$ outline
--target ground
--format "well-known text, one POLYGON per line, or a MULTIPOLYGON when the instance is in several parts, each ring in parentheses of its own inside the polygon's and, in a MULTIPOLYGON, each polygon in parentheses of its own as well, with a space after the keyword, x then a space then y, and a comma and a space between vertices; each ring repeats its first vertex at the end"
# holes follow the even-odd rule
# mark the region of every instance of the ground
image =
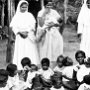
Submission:
MULTIPOLYGON (((63 32, 64 46, 64 56, 68 56, 72 58, 75 65, 75 63, 77 63, 75 60, 75 53, 79 48, 79 44, 76 31, 75 28, 71 27, 73 26, 67 26, 69 27, 66 26, 63 32)), ((0 68, 5 68, 7 65, 6 60, 6 56, 7 44, 7 40, 0 40, 0 68)))

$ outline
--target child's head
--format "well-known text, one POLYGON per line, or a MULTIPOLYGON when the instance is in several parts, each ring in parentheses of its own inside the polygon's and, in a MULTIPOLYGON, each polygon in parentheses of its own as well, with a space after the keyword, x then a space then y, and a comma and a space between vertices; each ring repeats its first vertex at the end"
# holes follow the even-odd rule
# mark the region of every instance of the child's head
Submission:
POLYGON ((32 71, 37 71, 38 69, 38 68, 35 64, 31 64, 31 71, 34 72, 32 71))
POLYGON ((0 87, 5 87, 7 83, 8 77, 9 74, 7 73, 9 72, 4 69, 0 69, 0 87))
POLYGON ((64 66, 69 66, 73 65, 73 62, 71 58, 67 56, 66 56, 63 61, 64 66))
POLYGON ((14 64, 8 64, 7 69, 6 67, 7 72, 8 70, 9 76, 14 77, 14 75, 18 74, 16 73, 17 71, 17 66, 14 64))
POLYGON ((41 62, 42 69, 44 70, 48 70, 49 66, 50 66, 50 62, 48 58, 43 58, 41 62))
POLYGON ((57 61, 57 65, 60 67, 64 66, 63 65, 64 56, 63 55, 59 55, 61 56, 58 56, 57 61))
POLYGON ((90 75, 85 75, 83 79, 83 82, 89 85, 90 85, 90 75))
POLYGON ((77 61, 80 65, 83 64, 84 64, 84 60, 86 57, 85 52, 80 50, 78 50, 75 55, 75 57, 77 61))
POLYGON ((25 70, 28 70, 31 66, 31 61, 28 57, 24 57, 21 61, 21 64, 25 70))

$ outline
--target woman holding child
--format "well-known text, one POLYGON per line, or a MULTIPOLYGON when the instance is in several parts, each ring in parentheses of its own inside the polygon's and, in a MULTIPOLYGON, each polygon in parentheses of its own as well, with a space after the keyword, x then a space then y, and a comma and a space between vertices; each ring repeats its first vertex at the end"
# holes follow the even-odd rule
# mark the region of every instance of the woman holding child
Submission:
MULTIPOLYGON (((56 61, 58 56, 62 54, 63 54, 63 40, 62 36, 59 32, 60 25, 59 21, 61 18, 61 17, 57 11, 53 9, 52 10, 53 4, 53 2, 48 2, 48 4, 43 7, 41 11, 40 10, 37 17, 38 21, 37 36, 38 38, 38 36, 40 37, 39 40, 39 47, 40 61, 41 59, 46 57, 50 59, 51 63, 53 61, 56 61)), ((44 4, 46 4, 45 2, 44 4)))
POLYGON ((39 57, 36 44, 35 39, 36 39, 35 36, 35 28, 36 22, 34 16, 30 13, 28 11, 28 2, 25 0, 21 0, 18 5, 17 8, 16 13, 12 20, 10 24, 10 26, 16 37, 15 44, 15 49, 14 54, 13 63, 17 65, 18 69, 20 70, 22 69, 21 60, 25 57, 26 57, 30 58, 32 63, 37 65, 38 63, 39 65, 39 57))

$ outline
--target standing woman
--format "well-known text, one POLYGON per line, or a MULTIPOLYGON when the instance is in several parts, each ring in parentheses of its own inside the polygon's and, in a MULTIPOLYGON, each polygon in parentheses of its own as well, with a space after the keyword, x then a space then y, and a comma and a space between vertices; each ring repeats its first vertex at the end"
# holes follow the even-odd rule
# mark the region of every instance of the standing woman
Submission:
POLYGON ((86 55, 86 57, 90 57, 90 1, 88 0, 84 0, 84 4, 82 6, 77 20, 78 24, 78 32, 77 32, 81 37, 80 50, 84 51, 86 55))
POLYGON ((10 24, 10 28, 11 27, 13 31, 16 36, 15 45, 15 49, 14 54, 13 63, 17 65, 18 69, 21 70, 22 68, 21 64, 21 60, 25 57, 28 57, 31 61, 32 63, 37 65, 38 63, 39 65, 39 58, 37 50, 37 47, 35 41, 36 37, 35 39, 35 28, 36 22, 34 16, 30 13, 28 11, 28 2, 25 0, 21 0, 18 5, 17 8, 16 14, 15 15, 12 20, 10 24))
POLYGON ((40 61, 41 59, 46 57, 50 59, 51 63, 52 66, 50 67, 53 67, 52 62, 53 62, 55 63, 57 59, 58 56, 62 54, 63 54, 63 40, 62 36, 59 32, 60 25, 59 21, 61 18, 61 17, 57 11, 53 9, 52 10, 53 4, 52 2, 48 2, 48 4, 44 7, 43 7, 41 11, 39 11, 37 19, 38 19, 38 24, 37 33, 37 37, 39 37, 39 49, 40 61))

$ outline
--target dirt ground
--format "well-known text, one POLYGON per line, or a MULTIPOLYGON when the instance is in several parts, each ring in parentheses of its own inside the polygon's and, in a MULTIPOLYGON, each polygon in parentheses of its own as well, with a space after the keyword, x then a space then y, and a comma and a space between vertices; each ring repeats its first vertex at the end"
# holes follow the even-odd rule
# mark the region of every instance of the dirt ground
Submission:
MULTIPOLYGON (((68 56, 72 58, 75 65, 75 63, 77 63, 75 60, 75 56, 74 58, 75 54, 75 53, 79 48, 79 44, 76 31, 73 27, 68 27, 70 26, 66 27, 65 28, 63 33, 64 45, 64 56, 68 56)), ((5 68, 7 65, 6 60, 6 56, 7 44, 7 40, 0 40, 0 68, 5 68)))

